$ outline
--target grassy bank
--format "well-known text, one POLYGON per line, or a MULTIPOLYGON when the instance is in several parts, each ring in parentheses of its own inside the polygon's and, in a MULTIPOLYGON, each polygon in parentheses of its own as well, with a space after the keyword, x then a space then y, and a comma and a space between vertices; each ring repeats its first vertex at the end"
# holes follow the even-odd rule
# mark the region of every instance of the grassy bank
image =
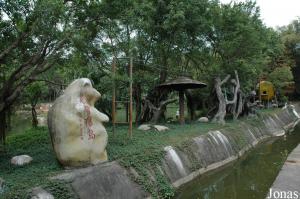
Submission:
POLYGON ((5 151, 0 153, 0 175, 5 181, 5 190, 4 194, 0 194, 0 198, 11 199, 21 199, 29 197, 28 190, 36 186, 41 186, 49 190, 54 194, 55 198, 63 199, 68 198, 73 198, 68 189, 68 187, 61 183, 55 182, 50 182, 47 177, 56 173, 63 169, 57 162, 51 145, 49 136, 46 128, 38 128, 36 129, 30 129, 21 134, 16 134, 7 137, 7 143, 5 147, 5 151), (34 159, 29 165, 25 165, 21 167, 17 167, 10 164, 10 160, 14 155, 28 154, 34 159))
MULTIPOLYGON (((170 145, 179 147, 191 138, 207 133, 210 130, 224 128, 237 130, 241 127, 239 122, 228 122, 224 127, 213 123, 193 123, 182 126, 175 124, 166 124, 172 130, 165 132, 157 132, 152 130, 145 132, 135 129, 133 132, 133 138, 129 139, 127 135, 128 130, 128 126, 118 126, 114 135, 111 132, 111 127, 107 127, 109 138, 109 142, 107 148, 109 160, 118 160, 124 166, 128 168, 132 166, 138 173, 140 177, 133 179, 143 186, 143 188, 154 196, 158 196, 166 198, 173 196, 174 192, 166 178, 160 174, 159 170, 155 166, 159 164, 164 154, 163 147, 170 145), (154 175, 157 180, 153 182, 149 180, 151 174, 154 175), (150 175, 148 170, 153 171, 150 175)), ((0 197, 8 199, 17 198, 27 198, 27 193, 30 188, 37 186, 41 186, 50 191, 54 194, 55 198, 63 199, 68 198, 76 198, 69 191, 69 187, 64 184, 56 182, 51 182, 47 177, 54 175, 63 170, 56 160, 51 144, 47 128, 38 128, 36 129, 30 129, 21 134, 13 134, 8 137, 5 152, 0 152, 0 175, 6 182, 6 190, 0 197), (9 162, 10 158, 22 154, 27 154, 34 158, 33 162, 22 167, 18 167, 12 166, 9 162)))
MULTIPOLYGON (((68 193, 68 187, 62 184, 49 181, 47 177, 54 175, 64 169, 56 161, 51 144, 47 128, 38 128, 36 129, 30 129, 21 134, 13 134, 7 137, 7 143, 4 151, 0 152, 0 175, 6 182, 5 193, 0 198, 27 198, 27 190, 36 186, 41 186, 51 191, 58 199, 71 198, 75 197, 68 193), (27 154, 33 157, 33 162, 28 165, 17 167, 10 164, 11 157, 21 154, 27 154)), ((150 164, 157 163, 161 158, 163 154, 163 147, 167 145, 176 145, 192 137, 205 133, 211 129, 220 128, 215 124, 203 124, 195 123, 184 126, 174 125, 168 125, 171 129, 170 131, 161 133, 154 131, 149 131, 145 132, 134 130, 132 140, 127 137, 127 126, 123 126, 117 127, 114 137, 111 133, 111 127, 107 128, 109 135, 109 142, 107 148, 110 160, 119 160, 123 166, 129 167, 130 166, 134 167, 139 173, 143 173, 142 168, 150 164)), ((146 175, 144 179, 137 179, 137 181, 143 184, 147 190, 156 195, 153 191, 159 186, 160 194, 167 195, 172 195, 173 191, 164 180, 154 188, 155 185, 150 185, 146 183, 146 175)))

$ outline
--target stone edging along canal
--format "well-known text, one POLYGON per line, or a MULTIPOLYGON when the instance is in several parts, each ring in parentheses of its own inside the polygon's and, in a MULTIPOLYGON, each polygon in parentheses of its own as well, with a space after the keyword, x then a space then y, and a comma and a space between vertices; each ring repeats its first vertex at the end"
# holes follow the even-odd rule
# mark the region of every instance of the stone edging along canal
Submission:
POLYGON ((286 198, 299 198, 300 196, 300 171, 299 173, 300 167, 300 143, 289 155, 277 177, 269 191, 267 198, 267 199, 286 198))
POLYGON ((267 138, 284 135, 287 131, 291 131, 296 126, 300 119, 300 105, 293 105, 285 108, 277 113, 259 116, 259 118, 250 122, 244 122, 235 128, 229 129, 222 129, 215 131, 211 131, 206 134, 192 139, 185 143, 183 147, 173 147, 171 146, 165 147, 166 154, 162 164, 163 169, 174 188, 177 188, 202 174, 225 165, 239 158, 246 152, 257 145, 258 143, 267 138))
MULTIPOLYGON (((203 135, 196 137, 184 142, 178 146, 165 146, 165 155, 160 165, 149 165, 152 167, 144 168, 148 171, 149 177, 149 182, 158 180, 153 173, 153 168, 156 168, 161 174, 167 178, 172 186, 176 189, 204 173, 221 167, 237 159, 263 140, 269 138, 283 135, 294 128, 300 120, 300 105, 293 105, 282 109, 275 113, 259 115, 256 119, 251 119, 244 122, 237 122, 237 124, 229 125, 229 128, 223 128, 219 130, 210 131, 203 135)), ((132 181, 130 176, 138 177, 139 174, 132 168, 126 169, 122 167, 116 161, 106 163, 92 167, 67 171, 51 178, 54 180, 64 180, 71 184, 74 191, 81 199, 94 199, 105 196, 105 198, 148 198, 150 193, 146 193, 139 185, 132 181)))

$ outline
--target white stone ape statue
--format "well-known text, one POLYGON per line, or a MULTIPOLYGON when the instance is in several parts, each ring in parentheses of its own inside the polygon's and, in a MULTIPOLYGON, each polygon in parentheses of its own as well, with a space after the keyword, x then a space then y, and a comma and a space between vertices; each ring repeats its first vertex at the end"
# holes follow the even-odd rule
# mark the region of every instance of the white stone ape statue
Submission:
POLYGON ((94 106, 94 104, 101 96, 99 92, 93 88, 90 80, 86 78, 82 78, 74 81, 67 87, 63 95, 56 99, 48 114, 48 126, 54 150, 60 163, 65 166, 71 167, 84 166, 95 164, 107 161, 106 144, 107 146, 107 133, 102 123, 110 121, 109 120, 108 116, 98 111, 94 106))

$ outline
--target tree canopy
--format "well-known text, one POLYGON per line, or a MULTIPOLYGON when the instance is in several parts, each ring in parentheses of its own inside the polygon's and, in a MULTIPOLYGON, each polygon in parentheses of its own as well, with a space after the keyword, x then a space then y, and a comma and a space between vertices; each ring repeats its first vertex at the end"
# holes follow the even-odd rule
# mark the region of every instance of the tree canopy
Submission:
MULTIPOLYGON (((117 80, 117 94, 120 99, 127 97, 128 77, 128 57, 133 57, 134 67, 134 74, 133 85, 137 111, 141 109, 142 99, 147 98, 156 106, 169 94, 154 92, 154 87, 170 78, 185 75, 204 81, 209 85, 206 92, 201 94, 206 101, 213 88, 213 79, 217 76, 224 77, 228 74, 234 75, 235 69, 239 75, 241 88, 246 93, 254 88, 259 78, 271 72, 273 78, 279 79, 278 74, 287 69, 275 69, 279 67, 291 67, 293 60, 292 56, 295 43, 299 42, 299 19, 291 24, 276 31, 265 26, 261 20, 259 9, 254 2, 249 1, 241 3, 222 4, 217 0, 148 0, 144 1, 130 0, 74 1, 50 0, 21 0, 13 1, 1 0, 0 5, 0 104, 1 124, 5 123, 6 110, 13 104, 27 86, 37 80, 51 80, 63 85, 69 83, 75 78, 84 77, 90 78, 100 92, 105 94, 103 103, 110 103, 112 81, 117 80), (117 64, 117 76, 112 75, 111 66, 113 57, 118 57, 117 64)), ((100 106, 104 109, 110 106, 100 106)), ((0 133, 4 134, 3 128, 0 133)))

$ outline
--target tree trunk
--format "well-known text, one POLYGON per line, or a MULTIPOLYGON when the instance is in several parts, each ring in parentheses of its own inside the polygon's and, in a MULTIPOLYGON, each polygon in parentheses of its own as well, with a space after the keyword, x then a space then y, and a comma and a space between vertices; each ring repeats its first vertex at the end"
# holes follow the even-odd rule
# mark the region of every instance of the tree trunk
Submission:
POLYGON ((180 123, 182 126, 185 122, 184 115, 184 91, 180 90, 182 91, 179 91, 179 117, 180 123))
POLYGON ((226 115, 226 106, 229 105, 231 106, 230 112, 233 114, 233 118, 236 120, 242 111, 243 105, 242 93, 241 95, 240 84, 239 79, 237 71, 233 71, 235 72, 235 79, 232 79, 231 82, 233 85, 232 89, 233 95, 233 99, 229 101, 226 96, 222 93, 221 86, 225 83, 227 82, 230 77, 230 75, 226 75, 228 76, 222 81, 218 76, 215 80, 215 88, 216 92, 219 102, 219 106, 218 111, 213 120, 215 122, 222 123, 220 124, 225 124, 225 120, 224 119, 226 115))
POLYGON ((6 115, 7 119, 6 123, 7 125, 7 130, 8 132, 11 131, 12 126, 11 125, 11 120, 12 110, 11 109, 13 108, 9 107, 7 110, 7 117, 6 115))
MULTIPOLYGON (((196 108, 194 100, 192 95, 190 91, 188 89, 187 91, 186 89, 185 94, 187 101, 187 105, 188 111, 190 115, 190 119, 193 120, 195 119, 195 110, 196 108)), ((203 101, 202 102, 203 104, 203 101)))
POLYGON ((32 105, 31 109, 32 117, 32 125, 35 129, 38 125, 37 114, 35 109, 35 105, 32 105))
POLYGON ((300 96, 300 65, 295 67, 292 69, 292 71, 293 75, 295 84, 295 91, 298 96, 300 96))
POLYGON ((233 113, 233 119, 235 119, 236 120, 242 111, 243 101, 241 92, 240 88, 240 84, 238 74, 236 70, 235 71, 235 79, 232 79, 231 81, 233 85, 232 90, 232 91, 234 95, 232 100, 230 101, 226 101, 227 105, 232 105, 231 110, 232 115, 233 113))
POLYGON ((244 105, 243 97, 241 92, 239 92, 238 102, 237 109, 238 110, 234 111, 233 118, 235 120, 237 120, 240 114, 242 113, 243 109, 243 103, 244 105))
POLYGON ((156 119, 152 119, 154 116, 155 109, 156 109, 161 106, 161 102, 162 104, 167 99, 169 91, 165 90, 158 89, 154 89, 152 90, 151 90, 146 98, 145 100, 144 98, 142 105, 142 109, 141 113, 139 117, 139 123, 143 123, 155 120, 157 121, 164 117, 164 112, 166 111, 162 109, 161 111, 164 111, 157 115, 161 118, 156 119))
POLYGON ((129 103, 127 102, 124 103, 125 108, 126 120, 126 122, 129 122, 129 103))
POLYGON ((216 77, 215 80, 215 89, 217 96, 219 102, 218 111, 214 117, 213 120, 213 122, 216 122, 224 125, 225 124, 225 120, 224 119, 226 115, 226 100, 223 93, 222 94, 221 86, 225 83, 227 82, 230 77, 230 75, 228 75, 222 82, 220 78, 221 77, 216 77))
POLYGON ((158 108, 159 109, 153 111, 153 116, 150 122, 150 123, 157 124, 163 116, 164 113, 166 109, 166 107, 162 107, 158 108))
POLYGON ((141 114, 141 118, 145 120, 140 121, 142 122, 140 123, 148 122, 155 123, 153 124, 158 123, 161 118, 164 117, 164 113, 167 105, 176 101, 176 99, 171 99, 163 101, 162 101, 158 107, 154 106, 149 100, 145 99, 143 103, 144 104, 143 107, 141 114))
POLYGON ((135 85, 134 90, 134 94, 135 104, 136 114, 135 118, 136 116, 135 120, 136 124, 138 124, 139 118, 141 114, 141 105, 142 107, 141 102, 141 84, 139 83, 135 85))
POLYGON ((3 143, 1 144, 5 145, 6 131, 6 111, 1 111, 0 114, 0 144, 3 143))
POLYGON ((221 90, 220 82, 221 82, 218 78, 216 81, 215 87, 219 103, 218 110, 217 114, 214 116, 213 121, 214 122, 220 123, 221 124, 225 124, 225 120, 224 119, 226 115, 226 103, 225 98, 221 90))

